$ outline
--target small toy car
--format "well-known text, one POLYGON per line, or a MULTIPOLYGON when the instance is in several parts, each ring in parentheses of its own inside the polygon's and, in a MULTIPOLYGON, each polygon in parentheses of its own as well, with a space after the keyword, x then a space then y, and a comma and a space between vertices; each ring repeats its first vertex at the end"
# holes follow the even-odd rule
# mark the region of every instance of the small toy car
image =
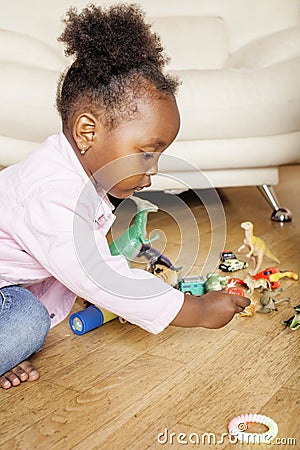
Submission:
POLYGON ((182 292, 184 293, 188 293, 195 296, 199 296, 204 294, 205 292, 205 283, 206 279, 204 277, 200 276, 188 276, 183 278, 179 281, 178 285, 178 289, 182 292))
POLYGON ((220 259, 223 263, 224 262, 229 259, 237 259, 235 254, 233 252, 229 251, 223 251, 220 255, 220 259))
POLYGON ((222 261, 218 268, 225 272, 232 272, 236 271, 241 270, 248 267, 248 263, 243 261, 238 260, 233 252, 225 251, 221 253, 220 257, 221 261, 222 261))

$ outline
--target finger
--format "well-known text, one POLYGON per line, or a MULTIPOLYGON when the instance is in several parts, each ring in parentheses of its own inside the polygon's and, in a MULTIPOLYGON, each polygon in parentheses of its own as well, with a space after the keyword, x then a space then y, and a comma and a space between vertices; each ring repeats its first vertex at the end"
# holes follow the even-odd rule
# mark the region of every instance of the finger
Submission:
POLYGON ((232 295, 234 301, 237 309, 237 307, 244 309, 251 304, 251 300, 249 298, 242 296, 236 295, 232 295))

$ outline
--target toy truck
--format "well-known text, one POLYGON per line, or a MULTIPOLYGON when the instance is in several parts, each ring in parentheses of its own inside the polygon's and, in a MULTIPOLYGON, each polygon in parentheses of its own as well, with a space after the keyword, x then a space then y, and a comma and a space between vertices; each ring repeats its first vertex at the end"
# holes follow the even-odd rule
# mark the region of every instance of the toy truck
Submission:
POLYGON ((178 289, 184 293, 188 293, 195 296, 200 296, 204 294, 205 292, 205 283, 206 279, 204 277, 200 276, 188 276, 181 279, 178 284, 178 289))

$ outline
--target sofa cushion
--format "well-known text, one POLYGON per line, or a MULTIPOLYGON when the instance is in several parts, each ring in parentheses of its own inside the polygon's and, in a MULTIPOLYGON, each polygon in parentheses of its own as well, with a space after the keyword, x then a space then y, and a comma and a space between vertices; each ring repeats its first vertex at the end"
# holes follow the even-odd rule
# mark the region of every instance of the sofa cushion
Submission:
POLYGON ((0 102, 2 106, 0 109, 0 135, 9 136, 19 139, 38 142, 44 140, 48 135, 56 133, 60 131, 60 120, 54 106, 55 100, 57 82, 59 74, 58 72, 47 70, 37 67, 14 63, 0 63, 0 102))
POLYGON ((231 69, 182 71, 173 72, 183 81, 178 93, 178 99, 182 120, 182 124, 178 140, 219 139, 265 136, 288 133, 299 130, 300 118, 300 92, 299 87, 300 57, 280 64, 273 65, 267 68, 248 70, 231 69))
POLYGON ((10 62, 23 63, 27 65, 31 65, 51 70, 62 70, 66 65, 66 61, 63 56, 57 53, 56 50, 39 40, 28 35, 3 29, 0 29, 0 55, 1 61, 10 62))
POLYGON ((250 69, 255 68, 262 68, 300 56, 300 26, 296 26, 288 29, 282 30, 251 42, 229 56, 223 67, 230 68, 246 68, 250 69))
POLYGON ((222 67, 229 54, 229 49, 228 38, 223 19, 219 17, 190 16, 184 17, 162 17, 153 19, 153 29, 159 33, 161 37, 163 45, 167 50, 167 52, 171 57, 170 69, 184 70, 187 69, 214 69, 222 67))

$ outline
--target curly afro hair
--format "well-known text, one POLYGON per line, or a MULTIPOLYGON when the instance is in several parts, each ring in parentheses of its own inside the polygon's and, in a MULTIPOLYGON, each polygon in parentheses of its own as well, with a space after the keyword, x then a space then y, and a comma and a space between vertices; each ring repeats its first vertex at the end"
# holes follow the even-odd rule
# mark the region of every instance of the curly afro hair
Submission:
POLYGON ((63 124, 67 124, 74 115, 85 108, 101 119, 104 125, 110 129, 116 127, 120 122, 133 116, 137 111, 137 99, 145 95, 157 98, 176 93, 179 82, 175 77, 163 73, 164 68, 169 59, 164 53, 159 36, 151 30, 151 26, 144 21, 144 13, 138 5, 118 4, 107 9, 91 4, 78 13, 76 8, 71 7, 64 18, 65 28, 58 40, 65 44, 65 55, 74 57, 74 62, 61 77, 58 86, 56 101, 57 108, 62 118, 63 124))

